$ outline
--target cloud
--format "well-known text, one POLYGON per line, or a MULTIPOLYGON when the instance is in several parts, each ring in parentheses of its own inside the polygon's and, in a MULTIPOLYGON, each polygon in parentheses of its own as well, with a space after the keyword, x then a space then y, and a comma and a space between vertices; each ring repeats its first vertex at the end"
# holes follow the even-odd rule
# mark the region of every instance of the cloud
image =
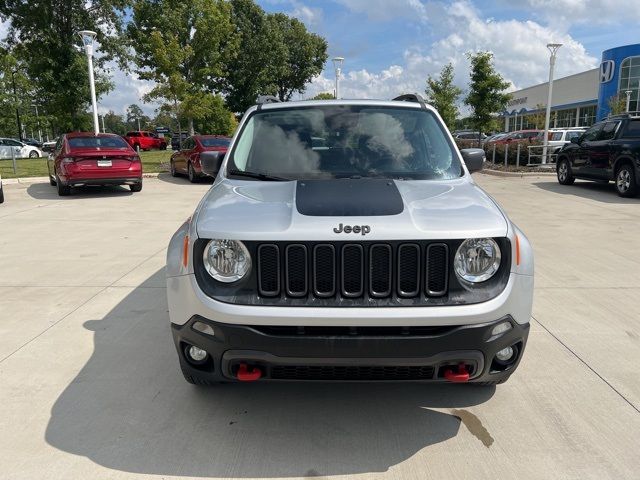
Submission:
MULTIPOLYGON (((425 47, 418 45, 408 47, 404 52, 402 61, 376 72, 365 69, 348 72, 348 58, 344 67, 345 74, 340 84, 341 98, 391 98, 401 93, 412 92, 424 92, 427 75, 437 76, 444 65, 450 62, 454 65, 457 85, 466 90, 469 76, 469 64, 465 52, 487 50, 493 52, 495 68, 512 84, 512 89, 521 88, 546 81, 548 76, 549 53, 545 46, 550 41, 563 43, 556 65, 556 78, 584 71, 597 66, 597 59, 589 55, 583 46, 569 35, 532 21, 484 19, 469 1, 457 1, 449 5, 439 3, 430 9, 429 25, 448 33, 425 47)), ((333 91, 331 72, 327 70, 324 74, 311 82, 306 96, 312 96, 321 91, 333 91)))
POLYGON ((508 0, 508 6, 523 9, 528 12, 532 12, 558 28, 568 29, 571 25, 588 23, 594 25, 612 24, 621 22, 630 23, 637 23, 640 19, 640 3, 636 0, 508 0))
POLYGON ((322 24, 324 17, 322 9, 310 7, 298 1, 292 1, 291 3, 293 8, 289 13, 289 15, 298 19, 304 23, 310 28, 316 27, 322 24))
POLYGON ((153 115, 153 110, 160 106, 154 103, 143 103, 142 97, 152 89, 154 85, 153 82, 141 80, 133 73, 126 73, 120 70, 113 62, 106 67, 113 73, 111 79, 114 84, 114 88, 108 93, 100 98, 98 108, 100 114, 105 113, 111 110, 118 114, 124 114, 128 106, 132 104, 138 104, 147 115, 153 115))
POLYGON ((419 0, 335 0, 344 6, 354 13, 366 15, 369 19, 376 20, 387 20, 394 18, 427 19, 427 8, 425 4, 419 0))

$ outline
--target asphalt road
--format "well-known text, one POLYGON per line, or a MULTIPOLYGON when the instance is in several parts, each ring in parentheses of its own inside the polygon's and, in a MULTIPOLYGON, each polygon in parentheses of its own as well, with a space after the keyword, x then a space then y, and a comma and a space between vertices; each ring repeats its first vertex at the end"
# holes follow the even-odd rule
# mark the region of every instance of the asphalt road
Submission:
POLYGON ((296 478, 493 479, 640 479, 640 315, 637 305, 640 294, 640 200, 621 200, 610 186, 579 182, 571 187, 558 186, 553 177, 504 179, 477 174, 477 181, 495 197, 531 239, 536 253, 536 291, 531 332, 524 361, 508 383, 493 389, 466 385, 366 384, 275 384, 229 385, 202 391, 183 382, 169 331, 163 272, 165 249, 170 235, 190 213, 209 185, 193 185, 161 175, 160 179, 147 179, 139 195, 120 188, 82 191, 62 200, 47 183, 5 185, 6 202, 0 208, 0 479, 104 479, 153 477, 296 478))

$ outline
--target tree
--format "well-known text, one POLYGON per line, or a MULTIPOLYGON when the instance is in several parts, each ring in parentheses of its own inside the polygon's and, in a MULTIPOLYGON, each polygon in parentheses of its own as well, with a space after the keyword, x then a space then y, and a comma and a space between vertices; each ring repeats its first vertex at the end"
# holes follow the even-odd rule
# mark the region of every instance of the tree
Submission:
POLYGON ((493 65, 493 54, 488 52, 467 53, 471 66, 469 91, 464 101, 471 109, 471 125, 480 132, 489 131, 495 114, 505 110, 511 96, 504 92, 510 85, 504 80, 501 75, 496 72, 493 65))
POLYGON ((227 136, 232 135, 238 123, 234 115, 226 107, 223 98, 218 95, 210 95, 207 99, 207 110, 204 116, 196 122, 196 128, 199 133, 206 134, 224 135, 227 136))
POLYGON ((238 42, 231 21, 231 7, 228 2, 221 0, 139 0, 134 4, 132 19, 127 28, 128 35, 136 50, 134 58, 140 79, 155 81, 155 87, 144 97, 145 101, 164 100, 173 105, 175 115, 187 117, 189 133, 194 133, 193 120, 204 118, 209 95, 218 87, 227 73, 229 62, 238 49, 238 42))
POLYGON ((529 116, 529 122, 533 125, 535 129, 543 129, 545 125, 546 113, 546 105, 540 103, 536 105, 534 113, 529 116))
POLYGON ((151 121, 149 117, 145 115, 142 109, 136 104, 132 104, 127 107, 126 112, 126 127, 129 129, 136 130, 140 129, 144 130, 151 121))
POLYGON ((100 46, 94 60, 96 75, 96 92, 98 97, 110 89, 111 85, 105 66, 107 62, 114 60, 124 61, 126 57, 124 41, 121 36, 126 9, 132 0, 68 0, 62 1, 40 0, 2 0, 0 4, 0 19, 10 22, 7 41, 18 61, 22 62, 25 73, 34 83, 34 96, 47 112, 56 114, 57 129, 66 130, 86 128, 86 110, 90 102, 88 75, 85 52, 74 47, 81 43, 76 31, 86 29, 97 31, 97 42, 100 46))
POLYGON ((335 99, 335 97, 333 93, 325 92, 321 92, 311 99, 312 100, 331 100, 335 99))
POLYGON ((626 112, 626 94, 624 95, 619 93, 610 97, 607 102, 610 110, 610 114, 613 115, 621 114, 626 112))
POLYGON ((427 82, 427 86, 425 91, 428 101, 434 106, 441 116, 449 129, 452 129, 458 116, 457 100, 462 93, 461 89, 453 84, 454 76, 453 65, 449 63, 441 70, 439 78, 428 77, 427 82))
POLYGON ((222 81, 228 107, 235 113, 243 112, 255 103, 257 97, 264 94, 276 95, 282 100, 289 100, 295 91, 303 92, 308 82, 321 72, 327 57, 327 44, 323 38, 309 32, 302 23, 283 14, 267 14, 252 0, 231 0, 233 25, 242 47, 231 61, 226 78, 222 81))
POLYGON ((111 133, 115 133, 120 135, 124 135, 128 129, 122 116, 117 114, 111 110, 108 113, 104 114, 104 125, 107 132, 111 133))
POLYGON ((308 32, 304 24, 300 21, 281 13, 267 15, 268 26, 273 31, 276 38, 277 54, 273 56, 273 69, 268 73, 272 75, 268 82, 275 86, 276 92, 281 101, 288 101, 295 92, 303 93, 308 82, 315 76, 320 74, 328 57, 326 40, 318 35, 308 32))

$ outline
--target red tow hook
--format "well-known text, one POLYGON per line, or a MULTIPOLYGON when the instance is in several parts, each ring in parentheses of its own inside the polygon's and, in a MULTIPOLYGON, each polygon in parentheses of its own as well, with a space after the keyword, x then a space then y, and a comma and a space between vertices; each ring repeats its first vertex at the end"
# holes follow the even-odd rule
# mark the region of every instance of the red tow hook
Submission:
POLYGON ((452 369, 449 368, 445 370, 444 374, 444 378, 448 381, 458 383, 463 383, 468 381, 470 376, 468 372, 464 363, 460 363, 458 366, 458 370, 455 374, 452 369))
POLYGON ((237 380, 247 382, 256 381, 260 379, 262 375, 261 369, 257 367, 252 367, 250 371, 246 363, 240 363, 237 373, 237 380))

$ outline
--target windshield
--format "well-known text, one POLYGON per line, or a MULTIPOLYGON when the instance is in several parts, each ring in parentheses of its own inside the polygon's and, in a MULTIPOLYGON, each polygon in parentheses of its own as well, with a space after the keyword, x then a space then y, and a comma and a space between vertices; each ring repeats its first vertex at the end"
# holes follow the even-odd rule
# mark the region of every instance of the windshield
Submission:
POLYGON ((228 147, 230 143, 230 139, 224 138, 200 138, 199 140, 203 147, 228 147))
POLYGON ((111 137, 92 137, 89 136, 85 137, 68 138, 69 147, 72 149, 89 148, 128 148, 128 144, 121 138, 115 136, 111 137))
POLYGON ((451 179, 461 176, 462 168, 454 148, 450 143, 441 124, 431 112, 419 109, 372 106, 328 105, 255 112, 246 123, 230 155, 227 174, 232 176, 234 172, 249 172, 290 179, 370 177, 421 179, 451 179))

